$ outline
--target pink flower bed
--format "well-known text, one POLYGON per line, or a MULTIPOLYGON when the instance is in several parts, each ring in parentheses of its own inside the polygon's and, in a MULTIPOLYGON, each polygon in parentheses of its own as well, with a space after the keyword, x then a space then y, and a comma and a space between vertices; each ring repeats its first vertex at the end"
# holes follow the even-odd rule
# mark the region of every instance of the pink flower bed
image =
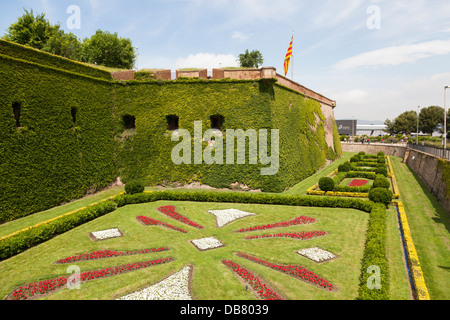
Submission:
POLYGON ((204 227, 194 222, 183 216, 175 211, 175 206, 163 206, 158 208, 158 211, 168 216, 185 224, 189 225, 198 229, 203 229, 204 227))
MULTIPOLYGON (((43 295, 49 293, 66 285, 71 276, 62 276, 60 277, 37 282, 33 282, 15 289, 10 295, 10 300, 24 300, 32 298, 38 295, 43 295)), ((165 258, 161 259, 134 263, 113 267, 104 268, 96 270, 84 272, 80 274, 80 282, 84 282, 101 278, 113 276, 161 264, 173 261, 175 260, 172 258, 165 258)))
POLYGON ((246 228, 241 229, 235 232, 243 232, 254 231, 270 229, 275 228, 281 228, 295 225, 310 224, 315 223, 316 219, 308 217, 302 216, 300 216, 289 221, 281 222, 270 224, 257 226, 246 228))
POLYGON ((355 179, 348 185, 351 187, 358 187, 366 185, 369 182, 366 180, 355 179))
POLYGON ((230 260, 222 260, 222 262, 246 282, 250 284, 262 300, 282 300, 279 295, 259 278, 247 269, 237 264, 230 260))
POLYGON ((131 255, 144 254, 148 253, 166 251, 170 248, 155 248, 153 249, 147 249, 132 251, 125 251, 105 250, 97 251, 89 253, 82 254, 69 257, 56 261, 57 264, 65 264, 80 261, 92 260, 108 258, 122 256, 127 256, 131 255))
POLYGON ((327 233, 323 231, 311 231, 307 232, 296 232, 286 233, 268 234, 253 236, 246 237, 245 239, 251 239, 270 238, 275 238, 284 237, 303 240, 306 240, 326 235, 327 233))
POLYGON ((292 276, 299 279, 310 283, 318 286, 324 289, 331 290, 329 291, 335 290, 335 287, 329 282, 323 278, 317 275, 313 272, 301 266, 297 265, 288 265, 274 264, 252 256, 242 253, 238 253, 237 255, 248 260, 262 265, 284 273, 292 276))
POLYGON ((165 223, 159 221, 148 217, 143 216, 139 216, 137 217, 138 221, 139 221, 145 225, 161 225, 183 233, 187 233, 187 231, 165 223))

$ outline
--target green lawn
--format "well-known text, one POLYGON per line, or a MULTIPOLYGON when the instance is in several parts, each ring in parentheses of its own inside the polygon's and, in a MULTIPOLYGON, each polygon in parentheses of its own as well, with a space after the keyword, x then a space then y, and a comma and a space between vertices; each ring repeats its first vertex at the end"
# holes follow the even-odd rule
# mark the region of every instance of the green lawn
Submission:
POLYGON ((246 267, 263 278, 285 298, 297 300, 312 299, 335 300, 354 299, 357 294, 360 271, 360 261, 363 253, 368 217, 367 213, 351 209, 311 208, 263 205, 175 202, 160 201, 154 203, 130 205, 83 225, 14 257, 0 263, 0 293, 3 298, 16 287, 29 282, 66 274, 67 266, 52 264, 58 259, 77 254, 106 249, 131 250, 167 246, 172 249, 166 252, 75 263, 83 271, 170 256, 176 258, 175 262, 109 278, 83 283, 80 290, 62 290, 46 297, 45 299, 112 299, 152 284, 190 264, 194 267, 192 290, 195 298, 202 300, 215 299, 245 300, 257 298, 250 292, 246 292, 238 278, 221 263, 221 259, 230 259, 246 267), (325 278, 340 289, 336 292, 328 292, 278 272, 236 257, 233 253, 239 251, 251 254, 274 263, 299 264, 325 278), (236 233, 232 231, 245 227, 289 220, 302 215, 317 218, 317 223, 310 225, 291 226, 287 228, 247 233, 236 233), (284 238, 244 240, 245 235, 285 232, 296 232, 322 230, 330 233, 325 236, 305 241, 284 238), (234 208, 257 213, 220 228, 216 227, 215 217, 206 210, 234 208), (332 252, 339 257, 329 262, 318 264, 296 254, 296 250, 316 246, 332 252), (177 211, 205 227, 202 231, 186 226, 157 212, 157 206, 175 204, 177 211), (204 252, 197 251, 188 240, 214 236, 227 246, 204 252), (187 230, 188 235, 156 226, 143 226, 135 220, 137 215, 145 215, 187 230), (95 243, 87 236, 89 232, 108 229, 118 227, 126 236, 95 243))
POLYGON ((400 158, 394 157, 390 157, 395 174, 400 193, 400 199, 403 203, 407 216, 413 239, 420 261, 429 293, 432 300, 446 300, 450 298, 450 217, 446 210, 442 207, 416 174, 404 164, 400 158))
MULTIPOLYGON (((191 288, 195 298, 202 300, 214 299, 245 300, 257 299, 253 293, 247 292, 238 278, 221 263, 221 259, 230 259, 244 266, 265 280, 286 299, 351 300, 357 296, 362 256, 366 234, 368 214, 357 210, 242 204, 175 202, 160 201, 153 203, 125 206, 107 215, 85 224, 25 252, 0 263, 0 294, 3 299, 16 287, 32 281, 47 279, 66 274, 67 266, 52 264, 58 259, 71 255, 106 249, 131 250, 167 246, 172 249, 165 252, 76 263, 83 271, 165 257, 175 257, 174 262, 113 277, 83 283, 81 290, 61 290, 43 299, 113 299, 158 282, 189 264, 194 265, 194 274, 191 288), (269 239, 243 240, 244 235, 232 231, 244 227, 287 220, 304 214, 319 220, 314 224, 257 232, 264 233, 322 230, 328 232, 327 236, 305 241, 289 239, 269 239), (234 255, 239 250, 274 263, 299 264, 324 277, 340 289, 336 292, 327 292, 278 272, 250 262, 234 255), (222 228, 216 228, 214 217, 206 210, 234 208, 256 213, 258 215, 244 218, 222 228), (175 204, 178 212, 205 226, 205 230, 198 230, 184 225, 157 212, 156 207, 169 204, 175 204), (318 264, 296 254, 296 250, 316 246, 338 255, 338 259, 318 264), (213 235, 224 243, 225 247, 204 252, 198 251, 187 241, 213 235), (118 226, 124 233, 125 237, 98 242, 91 241, 87 236, 89 232, 113 228, 118 226), (187 230, 187 235, 156 226, 146 227, 136 221, 136 215, 145 215, 187 230)), ((417 178, 399 158, 391 157, 400 192, 401 200, 404 204, 428 288, 432 299, 448 299, 450 282, 449 233, 450 221, 448 215, 417 178)), ((387 212, 387 238, 386 243, 390 277, 390 294, 392 300, 410 300, 411 296, 395 207, 390 206, 387 212)), ((113 188, 91 196, 39 213, 0 226, 0 235, 6 235, 10 233, 99 201, 122 192, 124 188, 113 188)), ((316 183, 320 177, 326 176, 351 157, 353 153, 345 153, 344 157, 283 193, 306 195, 306 190, 316 183)), ((150 191, 160 188, 145 188, 150 191)))

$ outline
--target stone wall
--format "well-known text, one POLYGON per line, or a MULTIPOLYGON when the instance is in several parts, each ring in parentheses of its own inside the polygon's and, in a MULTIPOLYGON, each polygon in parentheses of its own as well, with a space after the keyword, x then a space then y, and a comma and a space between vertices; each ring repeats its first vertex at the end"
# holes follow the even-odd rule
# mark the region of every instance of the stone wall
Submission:
POLYGON ((439 165, 439 161, 445 161, 428 154, 416 150, 408 149, 405 154, 404 161, 420 178, 428 188, 430 191, 438 200, 449 213, 450 211, 450 198, 447 197, 447 187, 450 187, 450 181, 446 181, 444 177, 443 178, 442 166, 439 165))
POLYGON ((406 149, 406 145, 395 144, 391 145, 387 144, 373 144, 351 143, 341 142, 343 152, 355 152, 357 153, 363 151, 370 154, 375 154, 381 151, 385 153, 386 155, 399 157, 403 159, 405 155, 406 149))

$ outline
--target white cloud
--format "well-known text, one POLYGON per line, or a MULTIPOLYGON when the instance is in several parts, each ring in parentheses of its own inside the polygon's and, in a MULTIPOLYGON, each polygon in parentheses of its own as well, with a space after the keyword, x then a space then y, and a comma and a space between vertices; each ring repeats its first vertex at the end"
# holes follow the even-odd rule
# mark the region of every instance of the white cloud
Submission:
POLYGON ((340 61, 333 67, 338 70, 348 70, 361 67, 394 66, 406 63, 411 63, 417 60, 437 55, 444 55, 450 53, 450 40, 442 41, 444 40, 437 40, 414 44, 393 46, 373 51, 363 53, 340 61))
POLYGON ((218 55, 210 53, 199 53, 197 54, 192 54, 187 57, 183 58, 179 58, 176 62, 175 66, 177 69, 186 68, 202 68, 209 69, 223 67, 238 67, 238 58, 231 54, 218 54, 218 55))
POLYGON ((242 42, 248 40, 249 38, 250 37, 240 32, 236 31, 232 34, 232 39, 236 39, 242 42))

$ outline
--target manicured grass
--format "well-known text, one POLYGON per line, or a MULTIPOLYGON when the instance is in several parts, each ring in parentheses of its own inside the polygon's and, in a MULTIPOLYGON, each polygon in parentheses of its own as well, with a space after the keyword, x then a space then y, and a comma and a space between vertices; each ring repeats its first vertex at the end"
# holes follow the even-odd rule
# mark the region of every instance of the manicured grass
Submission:
POLYGON ((287 299, 301 300, 305 299, 334 300, 354 299, 357 294, 362 256, 368 219, 367 213, 351 209, 311 208, 261 205, 178 202, 159 201, 154 203, 130 205, 83 225, 14 257, 0 263, 0 294, 2 299, 17 286, 41 279, 46 279, 66 274, 67 265, 54 265, 54 261, 72 255, 105 249, 132 250, 169 246, 171 250, 165 252, 74 263, 84 271, 170 256, 176 258, 174 262, 109 278, 82 283, 80 290, 61 290, 44 299, 112 299, 152 284, 190 264, 194 266, 192 288, 195 298, 202 300, 217 299, 238 299, 251 300, 256 298, 251 292, 247 292, 241 282, 221 263, 221 259, 230 259, 253 271, 268 282, 287 299), (239 228, 288 220, 303 215, 317 218, 317 223, 310 225, 302 225, 268 231, 252 232, 251 235, 268 233, 322 230, 330 233, 326 236, 304 241, 289 239, 269 239, 243 240, 248 233, 233 233, 239 228), (238 250, 274 263, 299 264, 325 278, 339 288, 339 292, 328 292, 268 268, 247 261, 234 255, 238 250), (220 228, 216 227, 215 218, 207 210, 234 208, 258 214, 247 217, 220 228), (295 250, 317 246, 335 254, 340 258, 321 264, 317 264, 295 253, 295 250), (203 230, 191 228, 156 211, 157 206, 176 204, 177 212, 204 226, 203 230), (187 241, 210 236, 214 236, 227 246, 222 248, 200 252, 187 241), (135 220, 137 215, 144 215, 189 231, 185 234, 155 226, 143 226, 135 220), (117 227, 124 233, 124 237, 94 242, 87 236, 89 232, 107 229, 117 227))
POLYGON ((400 193, 400 198, 405 208, 414 243, 417 250, 425 280, 430 296, 432 300, 447 300, 450 296, 450 217, 448 213, 439 203, 415 173, 404 164, 400 158, 394 157, 390 157, 395 174, 400 193))

